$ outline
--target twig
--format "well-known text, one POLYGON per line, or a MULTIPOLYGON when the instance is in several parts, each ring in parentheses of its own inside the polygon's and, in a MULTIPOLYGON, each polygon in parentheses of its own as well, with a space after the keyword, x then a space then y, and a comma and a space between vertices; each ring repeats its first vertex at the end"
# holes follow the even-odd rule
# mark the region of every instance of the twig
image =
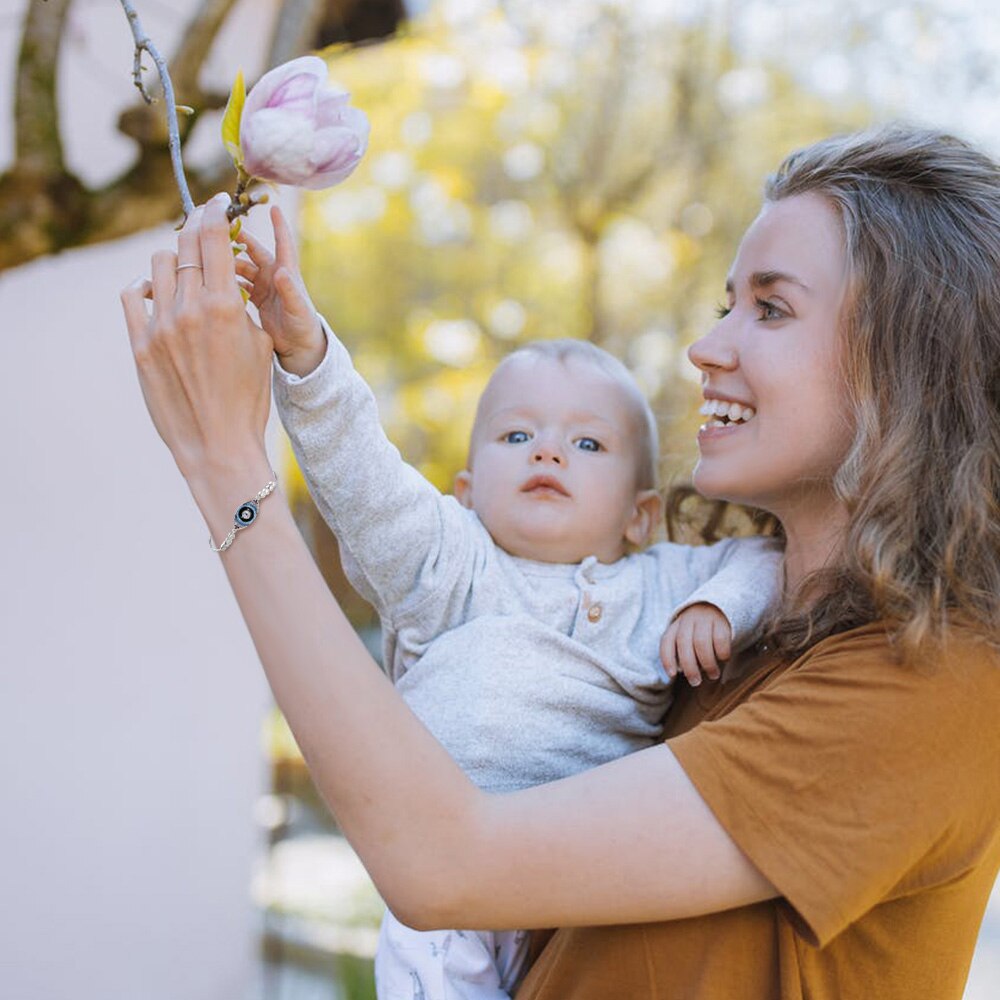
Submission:
POLYGON ((227 209, 227 217, 231 223, 240 216, 248 214, 255 205, 268 203, 269 195, 265 192, 248 191, 249 186, 253 183, 253 179, 240 164, 237 168, 238 181, 236 189, 231 198, 231 202, 227 209))
POLYGON ((133 82, 147 104, 151 104, 154 100, 147 90, 142 80, 142 52, 148 52, 156 66, 163 90, 168 126, 168 142, 173 170, 180 194, 185 217, 189 216, 195 208, 186 179, 181 153, 181 144, 174 90, 166 62, 151 39, 146 35, 137 13, 130 0, 119 0, 129 21, 135 44, 135 55, 133 69, 133 82))

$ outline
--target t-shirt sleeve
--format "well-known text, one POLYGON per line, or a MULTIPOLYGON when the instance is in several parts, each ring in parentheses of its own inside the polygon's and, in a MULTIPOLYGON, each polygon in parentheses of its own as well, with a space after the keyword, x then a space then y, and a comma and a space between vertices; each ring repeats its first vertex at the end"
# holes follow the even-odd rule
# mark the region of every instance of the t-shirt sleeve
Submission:
POLYGON ((722 717, 706 721, 667 743, 722 826, 787 901, 795 924, 808 941, 822 947, 874 906, 922 879, 941 884, 960 875, 990 848, 1000 811, 998 712, 1000 708, 1000 663, 984 644, 970 642, 911 667, 896 661, 879 631, 831 637, 722 717))

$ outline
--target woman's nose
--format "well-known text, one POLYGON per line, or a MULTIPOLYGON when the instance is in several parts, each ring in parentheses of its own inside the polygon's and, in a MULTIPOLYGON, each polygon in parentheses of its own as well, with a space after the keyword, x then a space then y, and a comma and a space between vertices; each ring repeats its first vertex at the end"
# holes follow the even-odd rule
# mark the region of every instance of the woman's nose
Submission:
POLYGON ((711 331, 700 338, 689 347, 687 352, 690 362, 703 372, 735 369, 738 364, 738 354, 732 339, 725 330, 723 319, 711 331))

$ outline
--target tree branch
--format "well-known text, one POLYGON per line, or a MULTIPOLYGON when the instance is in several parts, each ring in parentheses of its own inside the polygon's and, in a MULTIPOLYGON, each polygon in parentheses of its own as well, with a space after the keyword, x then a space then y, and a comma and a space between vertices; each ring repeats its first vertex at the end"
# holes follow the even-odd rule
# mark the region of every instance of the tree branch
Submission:
MULTIPOLYGON (((174 92, 164 91, 163 98, 174 135, 170 142, 159 110, 139 102, 120 116, 119 128, 136 142, 139 157, 131 167, 99 190, 87 189, 65 166, 60 137, 56 96, 57 59, 71 0, 28 0, 22 31, 16 91, 12 98, 16 131, 15 159, 10 169, 0 176, 0 271, 61 250, 117 238, 177 217, 179 151, 192 119, 177 123, 174 92)), ((197 104, 199 112, 225 104, 225 95, 203 94, 198 85, 199 69, 235 0, 200 0, 171 65, 186 103, 197 104)), ((284 62, 314 45, 313 31, 327 0, 279 0, 283 15, 273 31, 268 65, 284 62)), ((185 210, 231 184, 232 164, 220 154, 218 161, 202 170, 191 171, 183 186, 191 185, 185 210)), ((169 80, 170 71, 154 49, 126 0, 120 0, 131 27, 138 55, 147 51, 169 80)))
POLYGON ((15 163, 12 171, 24 175, 63 175, 65 171, 59 125, 56 85, 58 57, 66 19, 71 0, 49 0, 45 3, 30 3, 24 25, 18 61, 14 107, 15 133, 15 163))
POLYGON ((134 84, 147 104, 153 101, 141 80, 141 58, 143 50, 148 53, 156 65, 163 91, 168 127, 168 142, 175 181, 180 192, 185 218, 191 214, 195 207, 186 179, 181 154, 181 144, 177 114, 177 108, 173 85, 166 62, 155 45, 145 33, 138 16, 130 0, 119 0, 126 13, 135 42, 135 57, 133 74, 134 84))

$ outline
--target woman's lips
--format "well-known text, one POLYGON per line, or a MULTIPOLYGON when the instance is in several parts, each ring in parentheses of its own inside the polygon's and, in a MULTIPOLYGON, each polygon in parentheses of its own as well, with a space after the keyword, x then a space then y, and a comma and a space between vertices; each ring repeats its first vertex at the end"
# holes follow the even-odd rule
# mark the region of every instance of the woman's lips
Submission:
POLYGON ((568 497, 569 494, 558 480, 549 476, 536 476, 529 479, 522 487, 520 492, 542 497, 568 497))

